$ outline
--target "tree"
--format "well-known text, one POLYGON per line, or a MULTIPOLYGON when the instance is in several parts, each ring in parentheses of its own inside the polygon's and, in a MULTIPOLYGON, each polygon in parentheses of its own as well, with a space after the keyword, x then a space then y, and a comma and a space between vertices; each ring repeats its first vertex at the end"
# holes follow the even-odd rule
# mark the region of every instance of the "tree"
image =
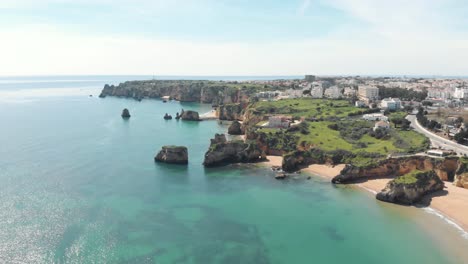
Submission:
POLYGON ((463 143, 464 143, 465 139, 468 135, 468 130, 463 130, 462 128, 459 133, 455 134, 454 138, 456 142, 460 144, 463 143))
POLYGON ((433 106, 433 103, 429 101, 424 101, 423 100, 422 105, 427 107, 428 106, 433 106))
POLYGON ((399 124, 400 125, 403 124, 403 118, 392 118, 391 120, 393 124, 394 122, 394 127, 397 128, 399 124))
POLYGON ((411 113, 414 109, 414 107, 410 105, 406 105, 404 108, 405 111, 409 113, 410 111, 411 113))

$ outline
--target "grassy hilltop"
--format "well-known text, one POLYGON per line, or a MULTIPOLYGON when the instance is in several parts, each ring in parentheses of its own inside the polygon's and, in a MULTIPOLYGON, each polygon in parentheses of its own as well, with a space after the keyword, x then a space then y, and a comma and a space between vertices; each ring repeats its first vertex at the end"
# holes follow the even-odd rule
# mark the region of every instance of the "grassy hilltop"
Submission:
MULTIPOLYGON (((328 152, 341 150, 349 154, 348 161, 356 165, 365 165, 385 157, 390 154, 407 153, 413 153, 426 150, 429 146, 429 141, 425 136, 409 129, 403 129, 391 122, 389 130, 383 130, 373 131, 375 121, 367 121, 362 119, 362 114, 371 111, 367 109, 356 108, 348 100, 335 100, 303 98, 299 99, 287 99, 276 101, 258 102, 250 106, 251 111, 257 115, 277 115, 281 114, 293 116, 297 119, 306 119, 299 126, 286 129, 263 128, 258 126, 256 132, 270 148, 290 152, 297 150, 319 149, 328 152)), ((391 120, 405 117, 406 113, 396 112, 389 115, 391 120)))

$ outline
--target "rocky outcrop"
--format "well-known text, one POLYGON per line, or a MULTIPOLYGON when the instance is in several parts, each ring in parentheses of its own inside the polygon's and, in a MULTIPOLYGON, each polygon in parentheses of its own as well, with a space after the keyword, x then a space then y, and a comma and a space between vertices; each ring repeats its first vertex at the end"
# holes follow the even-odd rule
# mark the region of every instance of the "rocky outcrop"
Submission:
POLYGON ((124 118, 130 118, 131 116, 128 109, 126 108, 124 108, 121 115, 123 119, 124 118))
POLYGON ((247 143, 240 141, 227 141, 224 134, 216 134, 214 139, 211 139, 211 143, 209 149, 206 153, 203 165, 207 167, 218 166, 233 163, 251 163, 260 161, 265 160, 266 157, 264 152, 262 152, 255 142, 247 143))
POLYGON ((237 103, 248 103, 253 93, 255 93, 255 89, 242 89, 243 85, 230 83, 221 81, 185 80, 148 80, 146 81, 127 81, 116 86, 112 85, 105 85, 99 97, 104 98, 108 96, 131 98, 138 100, 145 98, 161 98, 166 95, 176 100, 184 102, 193 102, 210 103, 217 106, 217 105, 237 103))
POLYGON ((229 126, 228 130, 228 134, 233 135, 240 135, 244 134, 243 131, 241 123, 237 121, 233 121, 231 125, 229 126))
POLYGON ((454 180, 454 184, 455 186, 463 188, 468 189, 468 173, 462 173, 464 174, 456 175, 456 176, 454 180))
POLYGON ((187 164, 188 162, 188 151, 186 147, 182 146, 163 146, 160 152, 156 155, 155 160, 157 162, 161 162, 175 164, 187 164))
POLYGON ((383 178, 400 176, 416 170, 424 171, 433 170, 440 179, 443 180, 449 181, 453 180, 459 165, 459 161, 457 157, 435 158, 424 156, 411 156, 413 157, 393 158, 380 161, 375 164, 363 167, 359 167, 351 165, 347 165, 338 176, 334 177, 332 181, 334 183, 346 183, 368 178, 383 178))
POLYGON ((460 159, 460 164, 457 170, 455 178, 453 183, 455 186, 468 189, 468 160, 464 157, 460 159))
POLYGON ((228 104, 220 105, 218 109, 218 115, 220 120, 231 120, 229 121, 236 120, 243 120, 243 113, 242 115, 243 110, 242 106, 239 102, 235 104, 228 104))
POLYGON ((187 110, 189 111, 182 111, 181 115, 180 116, 182 120, 191 121, 201 121, 200 116, 199 118, 199 113, 195 111, 187 110))
POLYGON ((434 170, 424 172, 416 171, 396 178, 388 183, 382 191, 376 195, 377 200, 393 203, 409 205, 413 204, 419 201, 424 195, 439 191, 444 188, 444 184, 434 170))

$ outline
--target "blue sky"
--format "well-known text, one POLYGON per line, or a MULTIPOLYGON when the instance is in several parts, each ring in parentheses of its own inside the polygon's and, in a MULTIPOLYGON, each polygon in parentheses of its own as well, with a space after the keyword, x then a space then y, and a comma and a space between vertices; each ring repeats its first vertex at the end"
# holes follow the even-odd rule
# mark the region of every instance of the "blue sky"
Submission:
POLYGON ((278 75, 314 73, 319 74, 421 74, 468 75, 468 2, 460 0, 414 0, 410 1, 354 0, 295 0, 291 1, 241 0, 113 0, 0 0, 0 40, 0 55, 5 63, 0 64, 0 75, 51 74, 132 74, 207 75, 278 75))

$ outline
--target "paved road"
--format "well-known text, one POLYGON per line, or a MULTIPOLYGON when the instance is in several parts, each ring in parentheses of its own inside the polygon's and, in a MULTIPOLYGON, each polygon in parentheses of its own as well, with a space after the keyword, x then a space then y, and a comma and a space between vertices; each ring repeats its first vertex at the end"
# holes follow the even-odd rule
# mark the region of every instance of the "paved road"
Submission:
POLYGON ((464 155, 464 154, 468 155, 468 147, 449 140, 439 136, 431 132, 424 128, 417 122, 416 117, 415 115, 409 115, 405 118, 408 119, 411 123, 411 127, 413 127, 416 131, 421 133, 425 135, 429 138, 431 142, 433 147, 437 148, 441 148, 446 150, 450 150, 454 151, 459 154, 464 155))

